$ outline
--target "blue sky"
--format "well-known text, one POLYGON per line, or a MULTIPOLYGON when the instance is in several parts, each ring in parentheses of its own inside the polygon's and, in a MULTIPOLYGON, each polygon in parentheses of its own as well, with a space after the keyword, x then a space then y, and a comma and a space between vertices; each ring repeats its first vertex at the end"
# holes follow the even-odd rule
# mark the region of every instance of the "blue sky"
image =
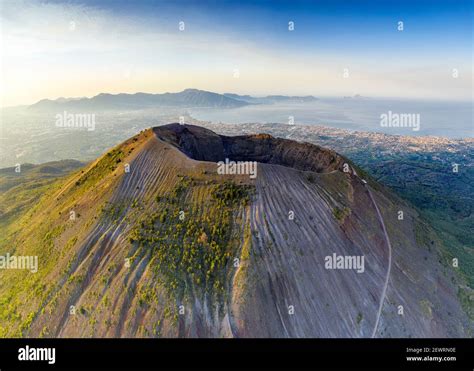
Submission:
POLYGON ((3 74, 7 76, 2 98, 2 105, 28 103, 45 97, 72 96, 90 96, 101 92, 174 91, 192 87, 223 92, 228 91, 253 94, 362 95, 472 100, 472 1, 421 1, 362 1, 183 1, 37 1, 6 1, 2 8, 3 74), (288 31, 289 21, 294 21, 295 31, 288 31), (178 30, 179 21, 184 21, 185 31, 178 30), (403 22, 404 31, 397 30, 399 20, 403 22), (453 78, 453 70, 458 70, 459 77, 453 78), (350 76, 341 78, 346 68, 350 76))
POLYGON ((313 46, 322 46, 334 49, 341 47, 351 50, 358 51, 361 46, 369 50, 387 47, 391 45, 413 47, 424 45, 434 51, 439 49, 440 42, 448 42, 450 48, 466 51, 472 41, 472 1, 468 0, 367 0, 257 1, 227 1, 223 0, 201 1, 178 0, 172 1, 135 1, 110 0, 106 1, 71 1, 67 3, 82 4, 109 10, 118 15, 139 17, 151 26, 156 25, 157 19, 163 27, 173 30, 177 19, 187 20, 192 30, 199 31, 224 32, 248 39, 269 41, 274 48, 280 45, 291 46, 298 50, 304 48, 308 43, 313 46), (401 19, 405 24, 405 38, 401 38, 393 25, 401 19), (287 23, 290 19, 297 24, 295 33, 288 33, 287 23))

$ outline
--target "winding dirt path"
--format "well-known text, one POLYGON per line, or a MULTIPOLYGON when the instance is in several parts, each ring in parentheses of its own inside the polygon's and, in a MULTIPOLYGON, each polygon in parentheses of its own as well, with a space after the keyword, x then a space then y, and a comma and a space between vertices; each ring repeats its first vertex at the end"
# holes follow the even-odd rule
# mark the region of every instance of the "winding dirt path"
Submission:
POLYGON ((366 183, 365 185, 367 190, 373 204, 376 210, 379 220, 381 224, 386 241, 389 250, 389 254, 388 267, 384 285, 382 293, 380 300, 379 307, 374 328, 371 337, 375 338, 382 310, 386 295, 389 280, 391 271, 391 266, 392 250, 390 240, 386 230, 385 224, 383 218, 376 202, 374 198, 370 189, 366 183))

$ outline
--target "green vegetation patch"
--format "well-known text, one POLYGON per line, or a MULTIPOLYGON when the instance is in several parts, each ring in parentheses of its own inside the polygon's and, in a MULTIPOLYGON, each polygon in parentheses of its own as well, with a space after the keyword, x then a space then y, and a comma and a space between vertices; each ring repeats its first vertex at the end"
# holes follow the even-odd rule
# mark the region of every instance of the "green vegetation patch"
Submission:
MULTIPOLYGON (((136 224, 129 237, 131 243, 138 244, 140 248, 152 250, 152 265, 157 278, 171 295, 183 298, 186 294, 215 295, 222 298, 225 294, 226 280, 229 260, 241 254, 237 251, 241 241, 233 236, 232 231, 235 224, 235 216, 240 207, 249 203, 253 187, 227 182, 211 187, 207 185, 203 187, 190 177, 180 177, 179 183, 166 195, 156 197, 158 208, 136 224), (202 201, 189 203, 190 196, 195 192, 203 196, 202 201)), ((141 300, 142 305, 147 302, 147 294, 141 300)))
POLYGON ((120 147, 114 149, 110 151, 99 160, 90 170, 86 172, 77 180, 75 184, 77 186, 86 185, 93 185, 110 173, 116 170, 119 165, 122 161, 125 156, 125 154, 120 147))
POLYGON ((341 223, 343 223, 346 217, 350 215, 351 211, 351 209, 347 207, 342 208, 336 207, 333 210, 333 214, 336 219, 341 223))
POLYGON ((461 304, 464 310, 472 321, 474 321, 474 290, 468 287, 460 287, 458 291, 458 297, 460 298, 461 304))
POLYGON ((220 206, 225 206, 229 207, 237 205, 243 205, 245 206, 249 204, 253 191, 253 187, 249 185, 238 185, 233 182, 227 181, 222 184, 216 185, 212 190, 211 194, 213 198, 218 204, 220 206))

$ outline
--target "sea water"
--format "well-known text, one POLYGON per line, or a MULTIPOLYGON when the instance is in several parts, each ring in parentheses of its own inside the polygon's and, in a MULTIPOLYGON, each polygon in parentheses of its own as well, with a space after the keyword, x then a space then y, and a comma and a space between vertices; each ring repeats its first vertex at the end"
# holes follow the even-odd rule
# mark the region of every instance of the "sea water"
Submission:
POLYGON ((474 136, 473 111, 473 102, 435 101, 382 99, 368 98, 322 98, 317 101, 308 103, 265 104, 247 106, 231 109, 199 108, 189 109, 190 114, 196 119, 206 121, 238 124, 239 123, 290 123, 310 125, 321 125, 358 131, 380 132, 388 134, 422 136, 439 136, 460 139, 474 136), (383 119, 388 113, 402 115, 417 115, 420 121, 419 130, 413 130, 409 127, 399 127, 383 124, 383 119))

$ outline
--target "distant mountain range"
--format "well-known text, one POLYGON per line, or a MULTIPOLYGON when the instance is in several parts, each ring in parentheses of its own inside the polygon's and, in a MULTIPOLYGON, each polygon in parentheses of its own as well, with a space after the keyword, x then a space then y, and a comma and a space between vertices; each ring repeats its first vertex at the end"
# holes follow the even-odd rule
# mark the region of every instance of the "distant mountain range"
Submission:
POLYGON ((308 102, 318 100, 312 96, 288 96, 274 95, 263 97, 254 97, 247 95, 240 95, 228 93, 222 94, 195 89, 186 89, 181 92, 175 93, 152 94, 146 93, 124 94, 112 94, 102 93, 91 98, 59 98, 55 100, 44 99, 28 107, 28 109, 37 110, 127 110, 161 107, 198 107, 221 108, 236 108, 251 104, 266 104, 279 103, 287 101, 296 102, 308 102))

